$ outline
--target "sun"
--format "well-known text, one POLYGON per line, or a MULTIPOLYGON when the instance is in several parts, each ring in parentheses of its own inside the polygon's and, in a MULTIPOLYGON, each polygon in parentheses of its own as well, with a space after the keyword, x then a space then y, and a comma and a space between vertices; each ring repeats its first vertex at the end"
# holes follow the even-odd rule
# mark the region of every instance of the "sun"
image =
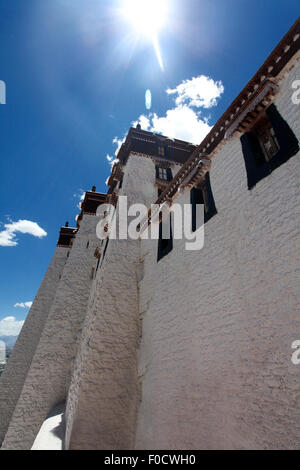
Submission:
POLYGON ((166 20, 166 0, 125 0, 124 10, 124 14, 126 18, 133 26, 139 33, 147 35, 151 37, 159 32, 162 28, 166 20))
POLYGON ((167 4, 168 0, 124 0, 122 12, 124 17, 133 28, 138 35, 147 37, 152 41, 160 67, 163 69, 163 64, 158 39, 158 33, 162 30, 166 23, 167 17, 167 4))

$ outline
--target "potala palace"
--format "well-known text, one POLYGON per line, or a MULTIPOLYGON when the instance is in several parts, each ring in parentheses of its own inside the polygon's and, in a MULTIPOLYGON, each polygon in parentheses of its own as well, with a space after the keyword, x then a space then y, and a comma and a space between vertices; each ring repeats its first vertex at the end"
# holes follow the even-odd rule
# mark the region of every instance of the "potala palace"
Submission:
MULTIPOLYGON (((143 130, 139 125, 130 129, 109 177, 107 194, 96 192, 96 176, 83 200, 76 227, 61 226, 57 247, 0 381, 0 441, 3 449, 31 449, 45 420, 61 409, 61 449, 300 449, 300 365, 293 365, 291 344, 300 338, 299 304, 300 295, 297 271, 299 264, 299 187, 300 93, 297 87, 300 77, 300 24, 298 20, 198 146, 143 130), (105 203, 118 209, 120 196, 127 196, 128 205, 139 203, 149 208, 154 203, 167 209, 167 217, 160 218, 158 239, 136 238, 99 239, 96 232, 97 223, 106 216, 105 203), (192 204, 190 222, 193 232, 204 227, 204 247, 199 250, 185 250, 186 240, 174 237, 172 208, 176 204, 192 204), (204 221, 199 228, 195 215, 196 204, 204 205, 204 221), (170 238, 164 239, 162 235, 162 223, 169 226, 170 238)), ((143 229, 148 230, 154 222, 149 214, 143 229)))

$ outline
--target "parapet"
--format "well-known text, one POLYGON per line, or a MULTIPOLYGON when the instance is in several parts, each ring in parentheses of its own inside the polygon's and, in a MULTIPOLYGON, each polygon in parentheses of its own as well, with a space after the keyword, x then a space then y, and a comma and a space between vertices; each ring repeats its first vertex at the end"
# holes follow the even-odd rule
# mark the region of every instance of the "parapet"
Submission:
POLYGON ((79 228, 80 222, 83 216, 83 214, 95 215, 98 207, 99 205, 104 203, 107 202, 107 195, 103 193, 96 192, 96 188, 97 187, 93 186, 92 191, 86 191, 85 194, 83 201, 81 203, 81 212, 77 218, 77 228, 79 228))
POLYGON ((57 246, 64 247, 71 247, 73 239, 74 239, 78 229, 76 228, 72 228, 68 226, 67 222, 66 225, 62 227, 61 227, 57 244, 57 246))

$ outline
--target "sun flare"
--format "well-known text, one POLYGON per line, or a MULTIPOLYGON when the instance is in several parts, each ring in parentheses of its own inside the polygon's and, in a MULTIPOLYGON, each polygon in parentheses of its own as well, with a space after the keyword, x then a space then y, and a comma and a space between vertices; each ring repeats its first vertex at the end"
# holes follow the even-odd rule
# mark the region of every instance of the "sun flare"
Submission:
POLYGON ((152 42, 161 69, 163 69, 163 64, 158 39, 158 34, 166 24, 167 14, 167 0, 125 0, 124 4, 123 13, 124 16, 129 23, 135 29, 136 33, 142 36, 148 36, 152 42))
POLYGON ((124 13, 127 19, 139 33, 148 35, 151 37, 155 34, 157 34, 159 30, 161 30, 164 25, 166 18, 166 0, 125 0, 124 13))

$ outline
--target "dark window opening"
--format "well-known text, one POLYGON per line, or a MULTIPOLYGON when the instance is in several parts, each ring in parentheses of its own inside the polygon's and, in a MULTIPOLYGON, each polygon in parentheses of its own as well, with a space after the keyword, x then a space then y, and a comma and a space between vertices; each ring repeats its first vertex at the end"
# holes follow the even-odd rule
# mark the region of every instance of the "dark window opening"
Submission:
POLYGON ((173 248, 172 226, 171 213, 169 216, 167 220, 162 222, 161 217, 161 213, 160 215, 159 233, 158 246, 158 250, 157 261, 158 261, 168 254, 173 248))
POLYGON ((97 266, 96 270, 98 270, 99 265, 101 268, 106 254, 107 246, 108 248, 109 239, 107 238, 105 242, 105 244, 103 252, 102 258, 99 258, 98 263, 97 261, 97 266), (100 261, 101 259, 101 264, 100 265, 100 261))
POLYGON ((199 220, 198 221, 196 216, 197 212, 197 205, 201 204, 204 205, 204 224, 217 213, 213 195, 211 190, 210 177, 209 173, 206 173, 204 183, 195 188, 192 188, 190 192, 190 201, 192 208, 192 231, 195 231, 200 228, 201 224, 199 220))
POLYGON ((119 189, 123 188, 122 187, 123 182, 123 178, 122 178, 119 183, 119 189))
POLYGON ((280 148, 273 128, 270 123, 269 119, 265 119, 263 123, 259 123, 258 128, 253 130, 256 134, 262 151, 262 155, 265 161, 269 161, 276 155, 280 148))
POLYGON ((87 250, 89 246, 89 239, 86 246, 87 250))
POLYGON ((107 246, 108 248, 109 239, 107 239, 106 242, 104 249, 102 261, 104 260, 106 254, 107 246))
POLYGON ((266 110, 265 114, 252 129, 241 136, 242 149, 244 157, 247 175, 248 189, 252 189, 258 182, 292 157, 299 151, 299 145, 298 140, 286 121, 282 117, 273 103, 266 110))

